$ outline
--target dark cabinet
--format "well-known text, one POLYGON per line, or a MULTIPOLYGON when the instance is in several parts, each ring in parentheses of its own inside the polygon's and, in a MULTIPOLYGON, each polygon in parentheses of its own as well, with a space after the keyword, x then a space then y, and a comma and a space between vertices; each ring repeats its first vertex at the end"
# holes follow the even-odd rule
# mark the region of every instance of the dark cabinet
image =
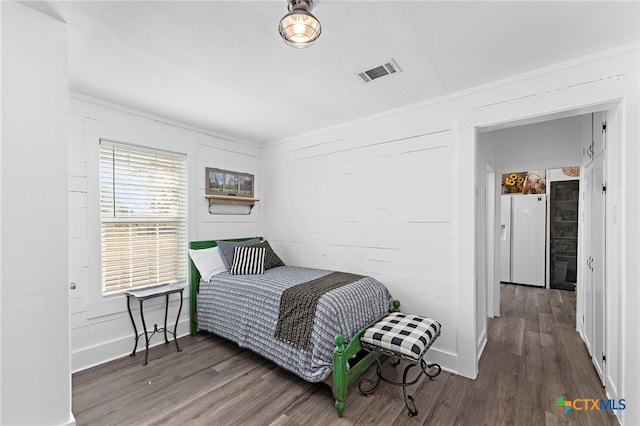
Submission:
POLYGON ((578 223, 579 180, 561 181, 551 182, 551 200, 550 209, 551 215, 550 238, 551 242, 550 247, 551 251, 550 262, 550 287, 556 289, 573 290, 576 282, 577 269, 578 223))

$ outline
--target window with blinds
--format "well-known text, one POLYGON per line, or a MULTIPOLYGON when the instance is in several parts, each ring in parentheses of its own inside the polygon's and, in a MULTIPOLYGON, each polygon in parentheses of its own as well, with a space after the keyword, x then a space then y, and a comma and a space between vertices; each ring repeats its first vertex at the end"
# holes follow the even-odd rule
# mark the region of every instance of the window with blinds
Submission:
POLYGON ((103 140, 100 145, 100 193, 102 272, 102 290, 103 294, 129 289, 182 281, 186 280, 186 156, 111 143, 103 140))

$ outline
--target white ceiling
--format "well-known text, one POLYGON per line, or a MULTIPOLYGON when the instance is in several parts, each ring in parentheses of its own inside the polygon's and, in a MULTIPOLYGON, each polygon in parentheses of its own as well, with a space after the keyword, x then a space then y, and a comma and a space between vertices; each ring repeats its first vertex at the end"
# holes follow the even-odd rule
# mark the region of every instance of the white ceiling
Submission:
POLYGON ((348 1, 316 0, 313 12, 322 24, 322 35, 314 47, 298 50, 284 45, 277 31, 278 20, 286 13, 287 1, 118 1, 24 2, 69 23, 70 90, 141 110, 204 129, 258 143, 275 141, 456 91, 526 71, 640 40, 640 1, 533 1, 464 2, 442 1, 348 1), (385 61, 393 57, 404 72, 364 84, 355 74, 385 61))

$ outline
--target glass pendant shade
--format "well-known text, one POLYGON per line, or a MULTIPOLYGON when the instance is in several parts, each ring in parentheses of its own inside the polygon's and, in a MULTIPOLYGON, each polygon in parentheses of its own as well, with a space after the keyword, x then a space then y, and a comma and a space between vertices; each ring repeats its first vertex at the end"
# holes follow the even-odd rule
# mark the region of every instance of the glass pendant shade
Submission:
POLYGON ((291 0, 289 6, 290 12, 282 18, 279 24, 279 32, 286 44, 296 48, 305 48, 314 44, 320 35, 321 31, 321 27, 319 22, 307 9, 312 6, 312 2, 303 0, 291 0))

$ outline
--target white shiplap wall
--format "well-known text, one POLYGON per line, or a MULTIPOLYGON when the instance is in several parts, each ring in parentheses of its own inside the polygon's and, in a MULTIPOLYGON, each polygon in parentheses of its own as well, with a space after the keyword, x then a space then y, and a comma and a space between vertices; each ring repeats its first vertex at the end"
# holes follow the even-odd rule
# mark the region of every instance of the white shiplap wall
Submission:
MULTIPOLYGON (((456 329, 456 317, 448 314, 447 300, 455 300, 457 288, 453 283, 455 272, 455 239, 456 201, 454 195, 458 174, 455 166, 454 135, 451 120, 430 120, 419 111, 411 111, 275 145, 266 149, 264 155, 264 211, 265 231, 277 252, 291 264, 349 271, 373 276, 385 284, 407 312, 428 315, 441 321, 445 330, 456 329)), ((438 358, 453 357, 456 351, 455 333, 444 333, 439 339, 438 358)))
MULTIPOLYGON (((188 167, 188 241, 261 235, 260 204, 256 205, 250 215, 212 215, 208 213, 208 203, 205 197, 205 167, 214 167, 256 174, 256 197, 260 195, 259 148, 253 144, 215 135, 144 113, 79 95, 72 95, 69 135, 69 259, 70 281, 76 283, 76 289, 70 292, 71 314, 71 344, 72 370, 77 371, 129 353, 133 345, 133 331, 126 308, 126 297, 121 295, 105 297, 101 296, 99 199, 98 188, 98 141, 102 138, 158 149, 186 154, 188 167)), ((162 323, 164 312, 163 298, 145 301, 145 318, 147 324, 162 323)), ((178 328, 178 335, 186 335, 189 329, 188 288, 178 328)), ((178 306, 177 297, 172 296, 168 318, 170 330, 175 322, 178 306)), ((140 329, 138 303, 132 302, 132 311, 140 329)), ((158 337, 151 344, 161 343, 162 339, 158 337)), ((145 348, 141 341, 138 347, 145 348)))

